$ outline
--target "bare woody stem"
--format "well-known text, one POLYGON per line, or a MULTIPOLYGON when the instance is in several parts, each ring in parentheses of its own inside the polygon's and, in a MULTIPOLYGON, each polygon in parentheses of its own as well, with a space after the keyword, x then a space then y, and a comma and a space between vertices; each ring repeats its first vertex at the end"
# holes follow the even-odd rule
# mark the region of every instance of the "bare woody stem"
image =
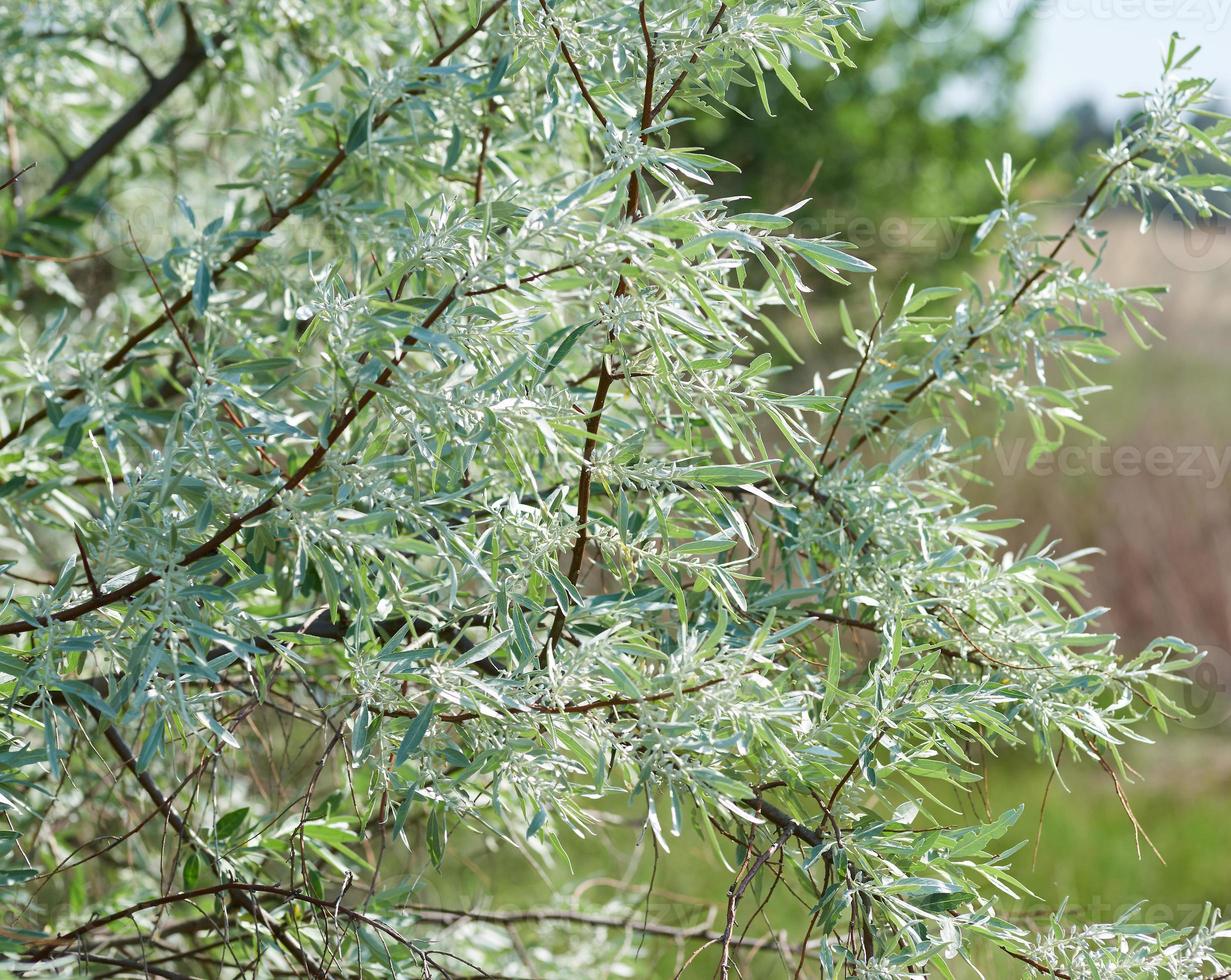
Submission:
MULTIPOLYGON (((721 933, 704 927, 679 927, 656 922, 640 922, 635 919, 550 909, 542 910, 492 911, 480 909, 464 909, 408 904, 404 910, 420 922, 447 925, 468 921, 501 925, 534 924, 574 925, 597 929, 619 929, 679 941, 715 942, 721 939, 721 933)), ((291 889, 261 884, 223 883, 152 899, 105 918, 94 920, 71 932, 40 942, 57 947, 76 942, 96 929, 113 923, 141 911, 226 893, 244 893, 277 897, 289 901, 303 902, 379 929, 382 923, 356 910, 291 889)), ((755 951, 779 948, 775 938, 732 938, 731 947, 755 951)), ((402 944, 408 942, 389 926, 380 930, 402 944)))
MULTIPOLYGON (((145 793, 164 815, 172 829, 185 845, 202 855, 215 873, 221 869, 211 849, 205 846, 183 819, 170 801, 166 799, 148 773, 140 771, 130 748, 114 726, 108 725, 103 734, 108 743, 124 765, 137 779, 145 793)), ((259 922, 266 927, 284 949, 313 977, 324 977, 325 973, 279 923, 273 920, 246 891, 235 891, 237 902, 259 922)), ((96 928, 100 920, 88 924, 88 928, 96 928)))
MULTIPOLYGON (((47 940, 37 940, 29 944, 43 947, 43 952, 38 958, 43 958, 56 949, 76 942, 94 930, 127 918, 139 912, 219 894, 229 894, 239 897, 240 902, 254 902, 253 896, 273 896, 289 901, 302 902, 357 921, 392 938, 400 944, 409 948, 411 942, 385 923, 339 903, 331 902, 291 889, 265 884, 237 882, 223 882, 216 884, 161 896, 141 902, 115 913, 95 919, 76 929, 47 940)), ((325 976, 322 972, 313 976, 325 976)))
POLYGON ((0 184, 0 192, 17 183, 23 175, 35 167, 36 163, 32 162, 20 170, 13 173, 0 184))
MULTIPOLYGON (((129 235, 134 249, 137 253, 146 274, 155 289, 165 313, 171 324, 173 329, 193 367, 202 377, 206 385, 212 385, 212 379, 204 375, 201 365, 186 333, 177 321, 169 306, 165 295, 154 273, 139 246, 130 224, 129 235)), ((246 424, 227 399, 220 401, 220 407, 231 423, 242 432, 246 424)), ((261 458, 275 470, 279 469, 278 465, 268 454, 262 446, 253 446, 261 458)))
POLYGON ((824 468, 826 459, 838 430, 843 420, 852 397, 857 388, 863 372, 874 348, 876 334, 885 317, 889 299, 881 304, 878 316, 869 332, 863 353, 851 383, 843 400, 841 408, 830 430, 817 464, 817 471, 810 484, 810 490, 815 490, 819 474, 824 468))
POLYGON ((562 54, 584 100, 590 108, 597 120, 604 128, 608 126, 608 118, 593 97, 556 23, 546 0, 538 0, 551 31, 555 37, 562 54))
MULTIPOLYGON (((680 72, 664 94, 652 108, 652 115, 657 116, 669 103, 678 91, 688 76, 691 69, 698 62, 702 48, 698 47, 687 62, 685 68, 680 72)), ((727 10, 727 4, 720 3, 713 18, 707 28, 703 36, 703 40, 708 38, 718 29, 727 10)))
MULTIPOLYGON (((597 446, 602 420, 611 386, 617 378, 604 354, 599 364, 595 392, 586 424, 587 436, 584 444, 581 470, 578 481, 577 506, 577 529, 566 572, 569 582, 576 585, 580 578, 589 536, 589 508, 592 490, 593 456, 597 446)), ((646 57, 646 68, 640 117, 640 141, 648 144, 649 131, 657 111, 653 98, 658 61, 647 17, 645 0, 639 0, 638 15, 646 57)), ((558 29, 552 24, 552 30, 556 35, 563 55, 573 70, 583 97, 601 123, 607 125, 606 116, 593 100, 558 29)), ((562 606, 557 606, 547 639, 540 654, 540 666, 546 666, 549 652, 557 645, 563 633, 567 612, 562 606)), ((629 178, 624 215, 629 222, 636 222, 640 215, 640 171, 634 171, 629 178)), ((617 300, 632 291, 627 279, 621 276, 614 295, 617 300)), ((725 8, 721 7, 709 30, 715 30, 725 8)), ((673 85, 672 91, 677 90, 683 79, 682 74, 673 85)), ((539 1, 547 13, 546 0, 539 1)), ((614 334, 609 332, 608 341, 614 340, 614 334)), ((669 97, 660 104, 665 106, 669 97)))
POLYGON ((728 894, 726 924, 720 940, 721 946, 721 954, 718 973, 725 980, 729 975, 731 949, 738 905, 745 891, 760 870, 772 857, 794 834, 794 828, 789 826, 782 830, 776 841, 758 855, 744 876, 731 887, 728 894))

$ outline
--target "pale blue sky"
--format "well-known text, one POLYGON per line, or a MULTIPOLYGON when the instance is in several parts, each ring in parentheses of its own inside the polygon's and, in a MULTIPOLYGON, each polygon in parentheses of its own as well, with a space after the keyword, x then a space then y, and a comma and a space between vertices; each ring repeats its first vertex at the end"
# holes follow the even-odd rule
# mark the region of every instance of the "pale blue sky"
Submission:
MULTIPOLYGON (((1030 123, 1045 124, 1073 103, 1087 97, 1097 104, 1106 119, 1115 111, 1117 93, 1149 87, 1158 74, 1161 54, 1173 30, 1203 47, 1193 64, 1197 70, 1219 80, 1218 92, 1225 97, 1231 93, 1231 0, 1043 0, 1035 22, 1031 68, 1025 84, 1024 116, 1030 123)), ((985 0, 987 17, 1005 21, 1014 9, 1014 0, 985 0)))

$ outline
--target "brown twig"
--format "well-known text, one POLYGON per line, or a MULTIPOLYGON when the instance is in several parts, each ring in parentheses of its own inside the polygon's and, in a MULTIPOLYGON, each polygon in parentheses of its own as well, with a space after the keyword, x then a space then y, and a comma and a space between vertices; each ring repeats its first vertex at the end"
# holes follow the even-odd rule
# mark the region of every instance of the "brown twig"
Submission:
POLYGON ((20 170, 12 174, 0 184, 0 191, 6 189, 11 185, 15 184, 23 175, 31 170, 37 165, 35 161, 20 170))
MULTIPOLYGON (((222 882, 216 884, 165 895, 143 901, 111 914, 96 918, 71 931, 49 939, 31 939, 26 944, 41 948, 44 953, 34 958, 41 959, 56 948, 72 944, 94 930, 128 918, 139 912, 218 894, 233 894, 243 903, 246 899, 255 907, 260 908, 250 896, 269 895, 292 901, 305 903, 353 919, 393 939, 410 949, 411 942, 386 923, 338 903, 325 900, 294 890, 265 884, 238 882, 222 882)), ((313 976, 324 976, 319 972, 314 972, 313 976)))
POLYGON ((1166 865, 1166 861, 1136 817, 1119 777, 1114 768, 1107 761, 1092 740, 1087 737, 1086 742, 1088 748, 1094 755, 1100 766, 1112 781, 1117 796, 1134 829, 1135 841, 1138 860, 1141 856, 1140 839, 1144 838, 1152 851, 1161 863, 1166 865))
MULTIPOLYGON (((518 285, 525 285, 546 277, 555 273, 572 269, 579 264, 575 262, 569 262, 547 269, 520 277, 517 281, 518 285)), ((506 290, 511 288, 509 283, 501 283, 493 286, 473 289, 463 294, 468 297, 489 294, 506 290)))
POLYGON ((837 432, 843 420, 874 347, 876 334, 885 317, 889 301, 893 292, 881 305, 877 318, 869 332, 863 353, 837 416, 830 429, 829 434, 818 461, 817 470, 809 486, 810 491, 814 490, 837 432))
MULTIPOLYGON (((699 59, 701 49, 699 46, 694 52, 683 70, 679 73, 666 92, 653 107, 653 115, 656 116, 663 110, 678 91, 687 77, 691 68, 696 64, 699 59)), ((702 36, 702 42, 717 30, 727 9, 726 3, 720 3, 713 19, 702 36)))
POLYGON ((598 121, 604 128, 608 126, 609 122, 607 117, 592 96, 570 51, 559 29, 556 25, 554 17, 545 0, 539 0, 540 4, 549 27, 556 39, 562 54, 578 87, 580 94, 591 110, 598 121))
MULTIPOLYGON (((485 122, 481 130, 480 143, 480 149, 474 181, 474 204, 480 204, 482 197, 485 171, 492 129, 491 122, 485 122)), ((494 112, 497 104, 493 98, 488 104, 488 113, 494 112)))
POLYGON ((719 967, 719 974, 725 980, 729 977, 730 957, 738 904, 747 888, 760 869, 794 834, 793 826, 783 830, 775 842, 759 854, 742 879, 733 884, 728 893, 726 924, 721 939, 721 951, 719 967))
MULTIPOLYGON (((603 415, 611 385, 616 378, 604 353, 600 361, 597 383, 586 425, 587 434, 583 448, 581 469, 578 480, 576 533, 567 569, 568 580, 575 586, 579 581, 589 537, 589 507, 592 487, 593 455, 597 446, 603 415)), ((640 0, 638 11, 646 50, 646 75, 642 98, 640 138, 643 144, 648 142, 648 130, 654 118, 653 93, 657 59, 646 15, 645 0, 640 0)), ((563 632, 567 613, 563 606, 557 606, 546 641, 540 654, 540 666, 546 666, 550 652, 558 643, 563 632)), ((639 172, 634 171, 629 178, 624 218, 635 223, 640 217, 640 187, 639 172)), ((632 292, 628 280, 622 275, 613 296, 618 299, 632 292)), ((605 125, 605 118, 593 103, 592 107, 605 125)), ((608 330, 608 341, 614 341, 614 331, 608 330)), ((591 103, 588 91, 583 88, 583 96, 591 103)), ((561 48, 572 63, 562 39, 561 48)), ((579 73, 575 72, 578 83, 584 86, 579 73)), ((546 12, 546 0, 539 0, 546 12)))
POLYGON ((825 840, 818 832, 796 821, 783 811, 758 795, 745 800, 744 803, 779 829, 783 831, 789 830, 792 835, 810 846, 823 846, 825 840))
MULTIPOLYGON (((137 242, 130 223, 128 227, 130 239, 148 277, 156 291, 164 311, 193 366, 202 377, 207 386, 212 386, 213 380, 205 375, 188 337, 177 321, 170 307, 158 281, 137 242)), ((230 422, 242 433, 247 425, 225 398, 220 401, 220 406, 230 422)), ((264 461, 276 470, 281 469, 261 446, 253 444, 257 452, 264 461)))
POLYGON ((1069 973, 1050 968, 1038 961, 1026 955, 1014 951, 1003 946, 999 946, 1001 950, 1015 959, 1029 966, 1041 974, 1061 980, 1074 980, 1069 973))
MULTIPOLYGON (((109 155, 183 84, 188 80, 207 59, 209 53, 197 33, 186 8, 181 3, 180 8, 184 31, 184 41, 178 58, 167 74, 153 81, 142 95, 106 130, 88 147, 66 165, 51 187, 52 194, 77 184, 99 163, 109 155)), ((226 40, 227 34, 220 30, 210 37, 210 47, 217 48, 226 40)))
MULTIPOLYGON (((640 923, 635 917, 621 918, 555 910, 531 910, 508 912, 471 911, 409 904, 402 908, 422 921, 450 925, 470 921, 504 926, 522 924, 570 924, 602 929, 619 929, 681 941, 699 941, 711 944, 721 941, 723 933, 703 927, 678 927, 654 922, 640 923)), ((756 951, 768 948, 769 942, 766 938, 733 938, 731 946, 756 951)))
MULTIPOLYGON (((708 680, 677 691, 669 690, 639 698, 615 697, 559 706, 533 705, 506 709, 509 714, 561 715, 579 715, 593 712, 666 701, 680 695, 695 693, 717 685, 730 679, 721 677, 708 680)), ((434 719, 447 723, 458 724, 484 717, 480 712, 467 712, 434 714, 434 719)), ((416 718, 420 712, 403 709, 390 709, 376 712, 386 717, 416 718)))
POLYGON ((100 32, 96 33, 87 31, 53 31, 47 30, 31 36, 39 40, 58 41, 83 40, 98 43, 116 49, 134 60, 148 83, 153 84, 157 82, 157 77, 136 49, 122 41, 100 32))
POLYGON ((1063 752, 1064 744, 1063 739, 1056 751, 1041 800, 1038 819, 1036 827, 1036 836, 1032 852, 1031 871, 1035 869, 1042 837, 1044 817, 1048 802, 1051 788, 1054 780, 1063 761, 1063 752))
POLYGON ((66 265, 74 264, 100 257, 112 251, 113 247, 69 257, 54 256, 45 254, 21 252, 0 248, 0 256, 19 261, 49 262, 66 265))
MULTIPOLYGON (((104 737, 128 770, 134 775, 146 794, 164 814, 168 823, 184 844, 202 853, 216 873, 220 869, 212 852, 201 844, 194 833, 171 803, 161 792, 148 773, 140 770, 129 746, 113 725, 108 725, 103 732, 104 737)), ((256 920, 264 924, 284 948, 314 977, 324 976, 320 969, 281 925, 271 919, 256 901, 240 891, 236 898, 256 920)), ((140 910, 157 907, 175 899, 169 895, 136 905, 120 912, 94 920, 76 930, 53 939, 35 941, 42 950, 34 959, 43 959, 58 947, 75 941, 93 929, 130 916, 140 910)), ((215 886, 214 894, 224 890, 246 887, 253 890, 261 886, 244 886, 234 883, 215 886)))
POLYGON ((96 597, 100 594, 100 589, 93 573, 87 551, 82 537, 78 528, 74 527, 73 534, 91 593, 96 597))

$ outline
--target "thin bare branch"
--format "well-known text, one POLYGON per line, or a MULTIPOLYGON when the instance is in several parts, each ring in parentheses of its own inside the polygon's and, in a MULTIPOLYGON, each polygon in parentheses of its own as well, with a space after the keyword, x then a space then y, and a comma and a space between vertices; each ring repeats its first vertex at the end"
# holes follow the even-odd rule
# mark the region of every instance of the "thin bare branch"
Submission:
POLYGON ((0 191, 6 189, 17 182, 23 175, 33 169, 38 163, 32 162, 20 170, 12 174, 0 184, 0 191))
POLYGON ((609 125, 608 118, 593 97, 555 21, 555 16, 548 6, 546 0, 539 0, 540 4, 549 27, 556 39, 562 54, 584 100, 590 108, 598 122, 604 127, 609 125))

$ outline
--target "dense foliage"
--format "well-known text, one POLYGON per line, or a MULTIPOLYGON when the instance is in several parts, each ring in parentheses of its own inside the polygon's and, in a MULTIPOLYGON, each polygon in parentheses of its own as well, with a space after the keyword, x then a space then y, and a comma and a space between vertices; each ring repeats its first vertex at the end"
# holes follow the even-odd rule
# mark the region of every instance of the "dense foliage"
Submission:
POLYGON ((1007 871, 1019 809, 974 822, 949 804, 979 781, 988 752, 1025 743, 1050 767, 1067 753, 1099 760, 1118 781, 1123 744, 1183 713, 1169 694, 1196 652, 1174 638, 1122 652, 1081 603, 1080 560, 1045 541, 1009 554, 996 533, 1010 524, 966 503, 963 413, 974 402, 1028 414, 1041 452, 1081 425, 1087 364, 1109 358, 1103 320, 1139 335, 1158 291, 1101 282, 1094 219, 1114 202, 1206 214, 1223 180, 1200 168, 1231 163, 1231 126, 1198 116, 1211 83, 1188 77, 1173 43, 1162 82, 1075 192, 1075 219, 1059 237, 1042 232, 1019 195, 1024 171, 1006 157, 989 169, 1000 202, 973 235, 991 281, 881 291, 874 322, 842 324, 858 363, 801 392, 780 392, 765 344, 784 311, 808 319, 808 283, 870 279, 871 268, 842 241, 793 235, 791 210, 761 211, 705 193, 723 161, 674 138, 681 118, 726 110, 735 87, 795 94, 797 62, 853 70, 862 29, 857 8, 834 0, 605 0, 321 4, 196 0, 177 5, 56 0, 0 14, 9 155, 39 166, 5 185, 0 519, 4 528, 2 779, 6 968, 14 974, 409 976, 637 974, 644 943, 679 942, 681 968, 877 977, 946 974, 981 944, 1000 948, 1004 969, 1080 978, 1221 976, 1226 928, 1212 911, 1197 929, 1073 923, 1061 911, 1039 932, 1001 918, 997 909, 1024 889, 1007 871), (645 920, 635 909, 578 905, 563 862, 558 906, 521 913, 422 899, 450 868, 490 850, 566 854, 630 816, 665 862, 708 842, 731 869, 713 929, 645 920), (756 889, 772 878, 801 905, 789 932, 770 946, 745 935, 756 889))

